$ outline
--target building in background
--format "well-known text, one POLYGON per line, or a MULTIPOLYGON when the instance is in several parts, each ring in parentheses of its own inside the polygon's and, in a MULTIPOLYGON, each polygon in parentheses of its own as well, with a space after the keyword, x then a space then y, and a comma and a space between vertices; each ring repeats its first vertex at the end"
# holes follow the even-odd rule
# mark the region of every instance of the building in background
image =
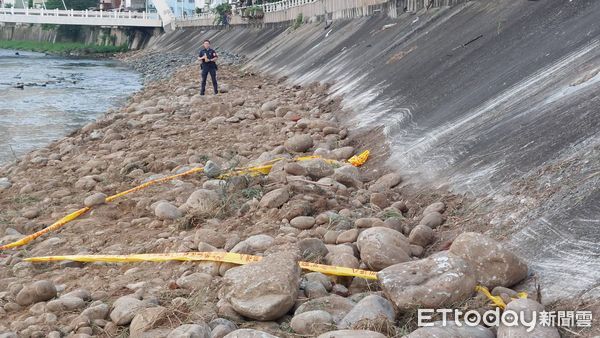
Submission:
POLYGON ((0 7, 13 8, 23 8, 28 7, 28 0, 0 0, 0 7))
POLYGON ((122 1, 120 0, 99 0, 99 5, 101 9, 105 10, 118 9, 123 8, 121 7, 122 1))
POLYGON ((147 7, 147 5, 146 0, 125 0, 120 4, 126 12, 127 11, 131 10, 132 11, 146 11, 147 7))
POLYGON ((196 0, 167 0, 168 5, 175 16, 176 17, 182 17, 193 16, 195 13, 196 7, 196 0))

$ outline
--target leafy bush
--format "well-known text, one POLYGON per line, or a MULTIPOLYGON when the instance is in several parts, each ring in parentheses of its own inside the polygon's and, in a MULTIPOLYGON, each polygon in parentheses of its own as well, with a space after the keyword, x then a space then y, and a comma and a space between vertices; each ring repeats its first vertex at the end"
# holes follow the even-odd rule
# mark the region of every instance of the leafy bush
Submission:
POLYGON ((301 13, 299 13, 296 18, 294 23, 293 28, 294 30, 300 27, 303 23, 303 14, 301 13))
POLYGON ((225 16, 232 12, 232 9, 231 4, 227 3, 223 3, 217 6, 214 8, 213 12, 218 15, 216 16, 214 24, 216 25, 225 24, 226 22, 225 16))
POLYGON ((254 5, 245 9, 245 11, 244 16, 252 18, 261 18, 264 16, 263 7, 260 5, 254 5))

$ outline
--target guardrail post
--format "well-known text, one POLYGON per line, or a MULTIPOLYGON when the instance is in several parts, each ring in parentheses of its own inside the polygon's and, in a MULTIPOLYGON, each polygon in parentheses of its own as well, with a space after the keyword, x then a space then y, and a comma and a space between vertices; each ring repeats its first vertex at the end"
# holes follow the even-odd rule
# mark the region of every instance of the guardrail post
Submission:
POLYGON ((102 18, 103 11, 102 10, 98 11, 100 12, 99 15, 100 13, 100 18, 102 18))
POLYGON ((130 20, 131 18, 131 11, 128 11, 128 16, 130 20))

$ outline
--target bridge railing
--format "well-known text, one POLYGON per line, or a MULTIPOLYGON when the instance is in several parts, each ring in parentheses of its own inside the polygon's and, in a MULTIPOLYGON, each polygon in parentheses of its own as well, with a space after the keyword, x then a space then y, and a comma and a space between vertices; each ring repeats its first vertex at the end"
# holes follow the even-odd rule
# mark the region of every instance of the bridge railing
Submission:
POLYGON ((143 20, 154 19, 159 19, 158 13, 135 12, 127 11, 129 12, 107 11, 95 11, 83 10, 79 11, 73 10, 62 10, 56 9, 50 10, 26 8, 25 9, 19 8, 0 8, 0 15, 14 15, 37 16, 70 17, 87 18, 104 18, 127 19, 139 19, 143 20))

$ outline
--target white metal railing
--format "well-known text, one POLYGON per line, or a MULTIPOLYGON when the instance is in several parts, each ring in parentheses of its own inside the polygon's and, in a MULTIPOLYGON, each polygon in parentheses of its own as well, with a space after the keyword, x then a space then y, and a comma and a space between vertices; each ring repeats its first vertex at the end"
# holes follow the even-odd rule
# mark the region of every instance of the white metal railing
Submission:
POLYGON ((15 15, 38 16, 71 17, 96 18, 134 19, 140 19, 144 20, 151 19, 155 20, 160 18, 157 13, 135 12, 127 11, 129 12, 107 11, 94 11, 84 10, 78 11, 72 10, 63 10, 55 9, 51 10, 27 8, 24 9, 20 8, 0 8, 0 15, 15 15))
MULTIPOLYGON (((263 7, 263 11, 266 13, 286 10, 291 8, 300 6, 315 2, 318 0, 284 0, 279 2, 269 3, 261 5, 263 7)), ((246 8, 245 6, 241 8, 246 8)))

